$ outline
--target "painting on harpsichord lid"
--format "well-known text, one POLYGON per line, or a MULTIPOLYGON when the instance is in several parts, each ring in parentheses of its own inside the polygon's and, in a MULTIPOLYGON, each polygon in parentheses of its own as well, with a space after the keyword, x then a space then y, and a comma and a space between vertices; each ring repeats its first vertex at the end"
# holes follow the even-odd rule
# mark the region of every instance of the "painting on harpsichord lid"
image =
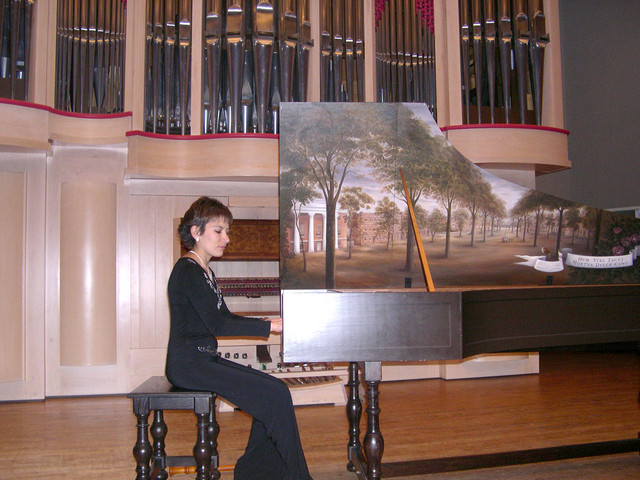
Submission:
POLYGON ((407 202, 411 203, 426 261, 435 287, 494 286, 525 286, 575 284, 640 283, 640 221, 632 216, 614 213, 545 194, 496 177, 463 157, 446 139, 424 104, 344 103, 282 103, 281 108, 280 141, 280 264, 282 289, 353 289, 425 287, 425 279, 407 202))

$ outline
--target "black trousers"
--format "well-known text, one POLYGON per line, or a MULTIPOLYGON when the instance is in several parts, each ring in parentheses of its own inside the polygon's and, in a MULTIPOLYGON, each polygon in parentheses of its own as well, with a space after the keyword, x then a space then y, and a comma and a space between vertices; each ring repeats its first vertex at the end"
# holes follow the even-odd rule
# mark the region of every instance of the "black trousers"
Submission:
POLYGON ((247 413, 253 418, 252 426, 246 450, 236 463, 233 480, 311 480, 301 445, 295 414, 289 389, 282 381, 268 374, 222 358, 199 352, 187 361, 167 366, 167 376, 171 383, 180 388, 213 391, 247 413))

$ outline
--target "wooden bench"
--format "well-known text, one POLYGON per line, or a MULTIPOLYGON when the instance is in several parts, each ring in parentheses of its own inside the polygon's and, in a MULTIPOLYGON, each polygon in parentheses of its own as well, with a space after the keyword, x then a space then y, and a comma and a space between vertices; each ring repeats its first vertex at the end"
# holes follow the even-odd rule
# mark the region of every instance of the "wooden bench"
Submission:
POLYGON ((218 460, 217 443, 219 427, 215 417, 215 402, 217 395, 211 392, 181 390, 172 386, 164 376, 155 376, 150 378, 130 393, 128 397, 133 399, 133 411, 137 418, 137 438, 133 453, 136 463, 136 480, 166 480, 172 467, 181 467, 185 473, 195 465, 196 480, 218 480, 220 476, 218 460), (164 410, 192 410, 197 418, 197 436, 193 451, 193 456, 167 456, 165 450, 165 440, 168 430, 163 415, 164 410), (149 415, 153 409, 154 415, 150 430, 153 441, 152 446, 149 437, 149 415))

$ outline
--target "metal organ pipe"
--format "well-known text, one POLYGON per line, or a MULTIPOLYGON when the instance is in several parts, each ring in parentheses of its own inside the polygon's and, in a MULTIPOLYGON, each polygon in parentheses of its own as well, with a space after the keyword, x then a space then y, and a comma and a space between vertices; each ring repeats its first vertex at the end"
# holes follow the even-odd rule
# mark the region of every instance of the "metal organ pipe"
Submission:
POLYGON ((0 97, 22 100, 28 100, 28 90, 31 37, 33 18, 33 10, 35 6, 35 0, 0 0, 0 97))
MULTIPOLYGON (((125 3, 120 0, 108 0, 101 2, 90 0, 59 0, 57 12, 56 45, 56 77, 55 108, 65 111, 80 113, 117 113, 123 111, 124 64, 125 3)), ((148 14, 147 23, 147 42, 151 36, 148 14)), ((25 3, 33 5, 33 0, 25 3)))
POLYGON ((544 61, 544 49, 550 40, 546 31, 542 0, 460 0, 460 32, 463 79, 462 83, 466 123, 483 123, 489 115, 491 123, 502 123, 541 124, 542 112, 542 84, 544 61), (512 109, 517 109, 516 118, 512 114, 512 109))
POLYGON ((197 133, 277 133, 277 111, 280 101, 306 101, 307 95, 309 57, 313 42, 311 38, 308 0, 203 0, 203 32, 202 132, 190 132, 190 46, 195 36, 191 29, 190 0, 147 0, 147 73, 145 81, 145 127, 147 131, 174 134, 197 133))
MULTIPOLYGON (((170 134, 237 132, 277 133, 279 101, 306 101, 311 48, 310 0, 145 0, 144 118, 146 131, 170 134), (202 94, 197 96, 202 114, 202 132, 191 132, 191 68, 193 40, 202 41, 202 94), (202 1, 202 32, 193 32, 192 2, 202 1)), ((545 45, 549 43, 542 0, 459 0, 464 121, 468 123, 488 121, 495 123, 541 123, 545 45)), ((82 113, 114 113, 123 111, 126 0, 57 0, 57 9, 54 108, 82 113)), ((425 102, 434 115, 436 106, 433 0, 374 0, 376 93, 378 101, 425 102)), ((319 84, 321 101, 364 101, 364 0, 319 0, 319 84)), ((33 11, 37 0, 1 0, 0 5, 0 96, 27 100, 33 11)))
MULTIPOLYGON (((425 102, 435 116, 435 62, 433 16, 433 0, 375 0, 377 100, 387 102, 425 102)), ((465 28, 468 42, 468 24, 465 28)), ((464 25, 465 20, 461 19, 464 25)))

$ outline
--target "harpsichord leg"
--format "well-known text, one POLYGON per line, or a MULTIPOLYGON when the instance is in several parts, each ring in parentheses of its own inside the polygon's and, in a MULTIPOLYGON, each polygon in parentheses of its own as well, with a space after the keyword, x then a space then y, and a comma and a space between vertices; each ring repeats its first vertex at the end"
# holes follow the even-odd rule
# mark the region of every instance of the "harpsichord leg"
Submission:
POLYGON ((358 364, 352 361, 349 365, 349 378, 348 382, 349 390, 349 399, 346 406, 346 411, 349 424, 348 461, 347 468, 350 471, 356 471, 356 466, 353 461, 358 461, 357 456, 362 457, 362 447, 360 441, 360 427, 359 427, 362 411, 362 406, 359 394, 359 381, 358 364))
POLYGON ((378 405, 378 401, 379 391, 378 387, 381 380, 381 362, 365 362, 365 367, 364 372, 365 376, 367 403, 367 410, 368 423, 363 445, 367 463, 367 480, 375 480, 381 478, 381 463, 384 447, 383 437, 380 431, 379 424, 379 417, 380 409, 378 405))

